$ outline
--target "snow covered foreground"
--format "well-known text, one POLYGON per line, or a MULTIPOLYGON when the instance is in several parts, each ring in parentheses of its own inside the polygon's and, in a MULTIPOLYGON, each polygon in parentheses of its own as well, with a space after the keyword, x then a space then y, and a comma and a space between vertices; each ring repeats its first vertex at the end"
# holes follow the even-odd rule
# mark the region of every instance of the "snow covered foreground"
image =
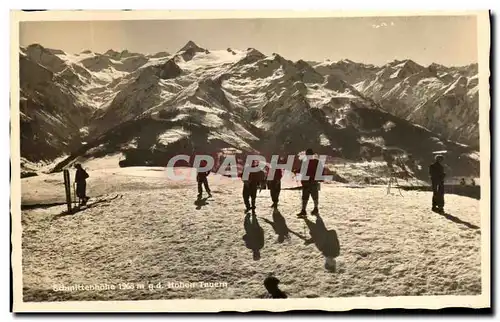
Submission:
MULTIPOLYGON (((388 196, 384 186, 370 186, 355 188, 335 184, 323 185, 320 194, 320 215, 327 229, 335 229, 340 242, 340 252, 335 273, 324 269, 325 259, 314 243, 306 245, 301 237, 310 238, 308 226, 295 216, 300 206, 300 190, 282 190, 279 212, 292 232, 291 239, 278 244, 278 237, 270 222, 279 218, 273 215, 269 191, 261 191, 257 201, 257 221, 263 232, 264 243, 260 251, 261 259, 256 261, 242 238, 245 234, 240 182, 209 176, 214 196, 203 204, 195 204, 196 191, 194 182, 171 183, 159 167, 91 170, 87 193, 93 197, 100 196, 108 200, 72 215, 61 216, 65 205, 22 211, 23 240, 22 244, 23 288, 24 301, 101 300, 123 300, 193 298, 214 299, 239 298, 255 298, 264 294, 263 280, 270 272, 280 279, 282 289, 294 298, 315 297, 392 296, 409 295, 475 295, 481 293, 480 265, 480 220, 478 200, 455 195, 446 195, 447 210, 453 217, 436 214, 430 211, 430 193, 413 191, 388 196), (53 287, 103 284, 117 286, 121 283, 143 284, 145 289, 132 289, 55 291, 53 287), (170 283, 213 283, 211 287, 166 287, 150 290, 147 286, 170 283)), ((23 203, 45 203, 63 200, 62 173, 27 178, 22 180, 23 203)), ((309 216, 313 224, 316 218, 309 216)))

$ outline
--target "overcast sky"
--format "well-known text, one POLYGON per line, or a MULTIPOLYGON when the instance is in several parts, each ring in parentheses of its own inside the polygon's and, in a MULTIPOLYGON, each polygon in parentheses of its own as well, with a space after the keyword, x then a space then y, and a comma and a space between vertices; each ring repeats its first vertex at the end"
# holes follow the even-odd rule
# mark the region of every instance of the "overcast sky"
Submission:
POLYGON ((459 66, 477 62, 477 43, 476 18, 472 16, 422 16, 420 17, 397 17, 273 19, 159 20, 100 21, 42 22, 24 22, 20 24, 20 42, 23 47, 36 42, 46 47, 60 49, 72 53, 77 53, 87 49, 102 53, 110 49, 120 51, 124 49, 145 54, 166 51, 172 53, 180 49, 188 40, 192 40, 200 46, 211 50, 231 48, 242 49, 253 47, 268 55, 276 52, 288 59, 295 60, 300 59, 322 61, 326 59, 337 60, 347 58, 354 61, 381 65, 396 59, 411 59, 425 66, 433 62, 451 66, 459 66))

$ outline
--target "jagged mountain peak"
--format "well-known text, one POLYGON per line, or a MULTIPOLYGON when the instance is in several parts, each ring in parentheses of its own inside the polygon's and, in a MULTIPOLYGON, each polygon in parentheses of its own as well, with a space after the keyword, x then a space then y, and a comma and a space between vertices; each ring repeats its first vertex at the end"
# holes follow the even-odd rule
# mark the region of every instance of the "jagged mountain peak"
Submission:
POLYGON ((323 74, 328 74, 335 70, 341 71, 345 74, 347 70, 350 74, 359 72, 363 70, 369 70, 374 71, 379 69, 382 67, 377 67, 372 64, 367 64, 353 61, 348 59, 344 59, 337 61, 332 61, 328 59, 324 61, 314 64, 314 69, 323 74))
POLYGON ((160 69, 158 75, 161 79, 170 79, 174 78, 178 76, 182 73, 182 69, 177 65, 174 59, 169 59, 169 60, 160 66, 160 69))
POLYGON ((267 57, 267 59, 273 61, 277 63, 283 67, 288 71, 296 71, 296 67, 293 61, 287 59, 277 53, 273 53, 270 57, 267 57))
POLYGON ((108 50, 104 53, 104 55, 111 56, 119 55, 121 53, 112 49, 110 49, 108 50))
POLYGON ((407 66, 419 68, 423 69, 424 67, 421 65, 410 59, 408 59, 404 61, 404 65, 407 66))
POLYGON ((194 41, 190 40, 177 52, 189 51, 188 50, 201 51, 205 51, 207 50, 203 48, 198 46, 194 41))
POLYGON ((190 40, 186 45, 179 50, 177 55, 175 56, 181 57, 185 61, 189 61, 193 59, 198 53, 204 53, 208 54, 211 52, 208 50, 200 47, 190 40))
POLYGON ((349 59, 344 58, 344 59, 341 60, 336 63, 338 64, 355 64, 357 63, 349 59))
POLYGON ((449 70, 449 68, 443 65, 436 63, 432 63, 428 65, 427 70, 436 75, 439 75, 441 72, 444 76, 444 73, 447 73, 449 70))
POLYGON ((20 52, 21 55, 24 55, 30 59, 31 61, 41 65, 46 68, 55 73, 60 72, 65 69, 67 65, 65 61, 60 58, 59 55, 66 55, 63 51, 55 49, 50 49, 46 48, 39 44, 33 44, 28 46, 24 52, 20 52))
POLYGON ((324 79, 322 75, 317 72, 310 64, 303 60, 300 60, 295 63, 294 67, 300 72, 302 80, 308 83, 323 83, 324 79))
POLYGON ((425 67, 410 59, 395 60, 377 69, 372 76, 355 84, 355 88, 366 97, 372 99, 383 108, 397 116, 423 126, 449 139, 477 146, 478 142, 477 112, 478 108, 475 92, 475 83, 468 80, 478 74, 472 68, 448 67, 435 63, 425 67))
POLYGON ((141 54, 132 52, 126 49, 125 49, 123 50, 122 50, 120 54, 121 54, 122 57, 126 56, 124 57, 139 55, 143 55, 141 54))
POLYGON ((121 59, 125 59, 131 57, 135 57, 139 56, 144 57, 145 55, 138 53, 128 51, 130 50, 124 49, 126 50, 122 50, 121 54, 120 52, 120 57, 121 59))
POLYGON ((434 63, 432 63, 427 67, 437 68, 439 69, 444 68, 448 68, 443 65, 433 62, 434 63))
POLYGON ((253 63, 266 58, 264 54, 257 50, 253 48, 248 48, 246 52, 245 56, 238 61, 237 65, 242 66, 253 63))
POLYGON ((261 52, 254 48, 248 48, 247 50, 246 57, 255 57, 260 59, 265 58, 265 55, 261 52))
POLYGON ((388 64, 390 66, 396 68, 404 68, 418 70, 424 70, 422 69, 426 68, 410 59, 405 59, 403 60, 396 60, 388 64))
POLYGON ((409 59, 404 60, 395 60, 381 67, 379 71, 376 72, 377 77, 380 79, 404 79, 412 75, 420 73, 424 71, 428 71, 428 69, 420 65, 409 59))
POLYGON ((312 69, 312 66, 307 62, 301 59, 299 59, 295 64, 297 68, 302 69, 312 69))
POLYGON ((36 44, 32 44, 24 48, 24 51, 28 53, 31 52, 36 52, 34 51, 40 52, 46 54, 57 55, 61 54, 65 54, 65 52, 61 50, 57 49, 48 48, 41 45, 42 44, 34 43, 36 44))
POLYGON ((290 61, 284 58, 284 57, 277 53, 272 53, 271 57, 273 58, 271 59, 281 62, 290 62, 290 61))
POLYGON ((478 71, 478 63, 472 63, 466 66, 468 67, 465 67, 473 70, 476 72, 478 71))
POLYGON ((41 50, 45 50, 46 48, 40 44, 38 43, 34 43, 29 45, 25 48, 28 50, 36 49, 41 50))

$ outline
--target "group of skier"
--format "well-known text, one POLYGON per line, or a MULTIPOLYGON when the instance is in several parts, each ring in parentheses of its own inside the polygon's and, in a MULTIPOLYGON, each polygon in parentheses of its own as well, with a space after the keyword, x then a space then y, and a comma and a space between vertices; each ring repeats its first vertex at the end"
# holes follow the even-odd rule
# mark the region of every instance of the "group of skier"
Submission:
MULTIPOLYGON (((270 167, 266 166, 262 171, 250 172, 247 178, 242 177, 243 183, 243 188, 242 195, 245 207, 245 213, 250 211, 254 212, 256 208, 256 200, 258 191, 267 187, 270 191, 272 203, 272 207, 276 208, 278 206, 281 189, 281 180, 283 177, 283 169, 275 168, 272 172, 270 167)), ((302 207, 300 212, 297 216, 300 218, 304 218, 308 215, 306 210, 309 199, 313 198, 314 206, 311 215, 318 215, 319 211, 319 197, 320 183, 322 180, 317 177, 317 170, 320 165, 319 160, 314 157, 314 153, 312 149, 307 149, 303 160, 299 167, 295 166, 292 171, 296 174, 302 167, 302 163, 307 162, 306 168, 306 178, 301 178, 302 198, 302 207)), ((434 163, 430 165, 429 170, 433 194, 432 201, 432 211, 444 213, 444 180, 446 175, 442 163, 444 159, 442 155, 436 155, 434 163)), ((76 193, 79 200, 79 205, 84 206, 90 198, 86 195, 86 180, 89 176, 79 163, 74 166, 77 170, 75 175, 76 193)), ((212 196, 208 181, 208 177, 211 171, 198 171, 196 176, 198 187, 198 199, 202 198, 203 188, 210 198, 212 196)), ((250 166, 254 168, 259 167, 259 161, 254 160, 250 166)), ((206 167, 206 161, 202 161, 200 167, 206 167)), ((283 163, 283 158, 279 158, 278 164, 283 163)))
MULTIPOLYGON (((281 181, 283 177, 283 169, 277 167, 273 169, 269 166, 265 166, 263 170, 248 173, 248 177, 244 178, 242 174, 246 171, 248 167, 259 168, 259 161, 255 160, 250 165, 246 165, 244 171, 238 175, 242 178, 243 184, 242 195, 245 207, 245 213, 252 211, 255 212, 258 191, 267 188, 270 192, 272 203, 271 207, 275 208, 278 206, 281 189, 281 181)), ((314 153, 312 149, 307 149, 304 158, 301 162, 294 166, 292 171, 296 173, 300 171, 303 162, 307 162, 306 169, 307 178, 301 178, 302 194, 302 208, 297 217, 304 219, 307 215, 306 209, 309 200, 311 197, 314 203, 314 208, 311 213, 313 215, 318 215, 319 211, 319 187, 321 179, 317 177, 317 170, 320 165, 319 160, 314 157, 314 153)), ((202 198, 203 186, 209 197, 211 197, 211 192, 207 177, 211 171, 198 171, 197 175, 198 191, 198 198, 202 198)), ((279 158, 278 164, 283 164, 285 158, 279 158)), ((207 163, 201 163, 200 168, 204 167, 207 163)))
MULTIPOLYGON (((256 207, 256 199, 258 191, 267 187, 270 191, 272 203, 272 207, 276 208, 278 206, 281 187, 281 180, 283 177, 283 170, 278 168, 273 171, 267 166, 265 170, 249 173, 248 178, 243 179, 243 188, 242 195, 245 206, 245 212, 255 211, 256 207)), ((314 157, 314 153, 312 149, 307 149, 305 155, 303 162, 307 162, 306 171, 307 179, 301 179, 302 197, 302 207, 300 212, 297 216, 304 219, 307 215, 306 209, 310 198, 315 203, 311 215, 318 215, 319 211, 319 199, 320 181, 316 176, 319 165, 319 160, 314 157)), ((437 155, 434 162, 429 167, 429 172, 433 194, 432 201, 432 211, 440 213, 444 213, 444 180, 446 175, 442 163, 445 158, 441 155, 437 155)), ((211 196, 211 191, 208 184, 208 176, 211 171, 203 171, 197 173, 198 189, 198 198, 202 198, 202 185, 210 198, 211 196)), ((250 166, 254 168, 259 167, 259 161, 254 160, 250 166)), ((298 168, 294 166, 293 173, 298 172, 298 168)), ((280 158, 278 163, 283 162, 283 158, 280 158)))
MULTIPOLYGON (((255 215, 257 193, 259 189, 269 188, 273 207, 277 210, 281 188, 281 181, 283 177, 283 169, 276 167, 272 169, 268 166, 263 167, 263 169, 256 171, 250 171, 247 177, 241 176, 243 183, 243 189, 242 194, 245 207, 245 214, 251 211, 255 215)), ((307 149, 304 158, 298 166, 294 165, 292 172, 296 173, 300 170, 305 171, 306 176, 301 176, 302 200, 302 207, 300 212, 297 216, 305 219, 307 216, 306 208, 311 197, 314 203, 314 207, 311 213, 313 215, 319 215, 319 197, 320 183, 323 179, 318 177, 318 173, 321 173, 323 166, 318 159, 314 157, 314 153, 312 149, 307 149)), ((435 162, 429 166, 429 173, 431 180, 433 194, 432 201, 432 211, 444 213, 444 180, 446 175, 442 164, 443 160, 443 156, 439 155, 435 157, 435 162)), ((85 205, 89 199, 86 193, 86 179, 90 177, 87 172, 82 168, 81 164, 76 164, 75 184, 80 206, 85 205)), ((286 294, 280 290, 278 286, 279 280, 274 277, 269 277, 263 282, 269 294, 265 297, 274 298, 287 298, 286 294)), ((203 188, 211 198, 211 191, 208 182, 208 177, 211 172, 198 169, 196 178, 198 186, 198 199, 202 198, 203 188)), ((259 161, 254 160, 251 165, 252 168, 259 168, 259 161)), ((206 161, 202 161, 199 168, 206 168, 206 161)), ((283 164, 284 158, 279 158, 278 164, 283 164)))

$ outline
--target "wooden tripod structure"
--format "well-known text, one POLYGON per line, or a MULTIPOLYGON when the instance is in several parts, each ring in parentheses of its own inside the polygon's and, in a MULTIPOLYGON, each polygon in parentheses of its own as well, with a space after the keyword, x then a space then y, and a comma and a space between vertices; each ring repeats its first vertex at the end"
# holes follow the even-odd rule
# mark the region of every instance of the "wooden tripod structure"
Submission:
POLYGON ((391 167, 389 167, 389 179, 387 189, 387 194, 390 194, 391 185, 393 185, 396 187, 397 187, 399 194, 403 197, 400 186, 393 168, 391 167))

